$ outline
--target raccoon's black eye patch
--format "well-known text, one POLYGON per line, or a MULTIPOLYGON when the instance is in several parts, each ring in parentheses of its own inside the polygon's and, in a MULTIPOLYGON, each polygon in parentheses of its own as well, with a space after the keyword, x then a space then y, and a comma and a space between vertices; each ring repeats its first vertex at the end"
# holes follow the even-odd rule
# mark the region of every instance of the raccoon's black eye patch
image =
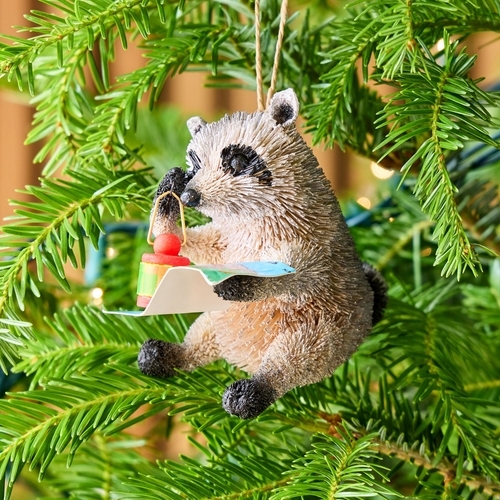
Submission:
POLYGON ((192 167, 192 174, 193 176, 200 170, 201 166, 201 161, 200 159, 194 150, 190 150, 189 149, 188 154, 192 167))
POLYGON ((242 145, 236 145, 232 144, 224 148, 221 152, 222 167, 224 171, 229 173, 234 176, 249 175, 257 177, 259 182, 268 186, 272 185, 272 174, 265 162, 250 146, 242 145))

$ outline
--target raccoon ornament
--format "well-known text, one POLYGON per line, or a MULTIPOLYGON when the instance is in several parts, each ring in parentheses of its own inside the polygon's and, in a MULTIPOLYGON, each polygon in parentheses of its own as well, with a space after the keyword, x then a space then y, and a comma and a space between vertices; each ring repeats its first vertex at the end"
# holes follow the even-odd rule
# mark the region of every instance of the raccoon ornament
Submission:
MULTIPOLYGON (((250 114, 239 112, 208 124, 199 117, 191 118, 187 123, 192 136, 187 152, 188 172, 177 168, 170 170, 160 183, 156 197, 170 189, 179 195, 184 205, 195 208, 212 219, 209 224, 189 229, 187 241, 182 253, 196 264, 214 264, 250 261, 280 261, 296 269, 296 273, 276 278, 234 276, 214 287, 216 294, 232 303, 226 311, 205 312, 192 325, 181 345, 150 338, 143 344, 138 359, 140 370, 146 375, 165 378, 176 376, 176 369, 191 370, 222 358, 251 374, 251 378, 236 381, 225 390, 221 404, 227 412, 244 419, 254 418, 287 392, 295 387, 315 383, 330 375, 352 355, 382 315, 387 299, 385 281, 377 271, 359 259, 337 200, 314 155, 296 130, 299 102, 292 89, 275 93, 267 110, 250 114)), ((176 223, 179 209, 176 201, 167 196, 159 203, 158 215, 152 223, 154 235, 181 232, 176 223)))

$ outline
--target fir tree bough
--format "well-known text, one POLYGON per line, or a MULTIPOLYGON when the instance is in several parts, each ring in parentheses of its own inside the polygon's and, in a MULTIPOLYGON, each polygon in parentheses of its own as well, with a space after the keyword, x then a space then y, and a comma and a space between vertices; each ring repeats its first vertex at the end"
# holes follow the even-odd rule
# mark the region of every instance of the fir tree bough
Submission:
MULTIPOLYGON (((166 81, 187 70, 209 72, 208 86, 254 88, 255 50, 253 4, 240 0, 40 0, 40 8, 27 14, 27 37, 3 37, 0 43, 0 74, 7 83, 32 94, 36 111, 28 142, 40 145, 35 161, 45 163, 40 185, 26 187, 31 200, 14 202, 14 216, 2 227, 0 263, 0 346, 1 394, 10 386, 12 391, 0 400, 0 498, 15 498, 16 482, 23 482, 38 499, 271 499, 402 498, 500 498, 500 261, 496 255, 500 248, 498 93, 470 75, 477 56, 467 51, 468 36, 483 31, 500 32, 500 3, 486 0, 356 0, 340 10, 315 1, 294 5, 286 26, 278 87, 294 86, 315 142, 342 147, 400 172, 400 190, 362 219, 370 223, 351 228, 360 254, 383 271, 390 285, 390 303, 385 317, 351 360, 326 381, 292 391, 254 421, 240 421, 223 412, 220 401, 223 388, 241 376, 222 361, 165 382, 143 376, 135 365, 139 346, 149 336, 180 342, 194 316, 153 317, 141 320, 104 315, 92 302, 88 288, 68 279, 68 265, 84 269, 93 246, 102 252, 105 238, 118 255, 105 257, 98 283, 106 308, 130 307, 134 304, 136 266, 142 247, 142 233, 107 233, 115 221, 146 220, 158 175, 158 155, 165 137, 179 137, 177 114, 163 113, 158 101, 166 81), (143 447, 176 431, 180 420, 188 426, 193 453, 178 460, 148 460, 143 447), (144 66, 113 80, 111 70, 116 53, 135 43, 142 46, 146 60, 144 66), (128 428, 153 421, 163 425, 162 432, 131 439, 128 428), (395 89, 391 95, 381 96, 381 82, 395 89), (144 100, 156 113, 138 106, 144 100)), ((269 84, 278 26, 279 2, 262 1, 263 83, 269 84)), ((182 158, 186 144, 170 144, 172 157, 182 158)), ((191 223, 202 222, 191 214, 191 223)))

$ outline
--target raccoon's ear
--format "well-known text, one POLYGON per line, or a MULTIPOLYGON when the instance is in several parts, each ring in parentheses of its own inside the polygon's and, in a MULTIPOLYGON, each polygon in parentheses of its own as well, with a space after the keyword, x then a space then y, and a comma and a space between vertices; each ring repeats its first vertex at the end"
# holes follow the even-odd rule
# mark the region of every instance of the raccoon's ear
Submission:
POLYGON ((297 118, 299 109, 299 101, 294 91, 289 88, 289 89, 276 93, 271 100, 267 111, 276 122, 281 125, 286 126, 294 123, 297 118))
POLYGON ((206 127, 206 121, 201 118, 201 117, 196 116, 187 120, 187 126, 190 132, 192 137, 194 137, 205 125, 206 127))

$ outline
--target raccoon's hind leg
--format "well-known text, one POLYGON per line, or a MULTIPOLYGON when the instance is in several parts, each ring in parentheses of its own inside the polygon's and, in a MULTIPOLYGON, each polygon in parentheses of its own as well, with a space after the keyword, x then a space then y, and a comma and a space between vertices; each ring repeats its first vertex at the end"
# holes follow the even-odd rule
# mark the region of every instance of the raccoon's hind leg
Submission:
POLYGON ((220 350, 213 331, 212 320, 209 313, 205 313, 198 318, 190 328, 186 335, 183 343, 179 344, 167 342, 156 339, 148 339, 142 346, 138 358, 138 364, 141 371, 145 375, 162 378, 168 378, 176 374, 176 369, 191 371, 196 368, 207 364, 220 358, 220 350))
POLYGON ((340 332, 332 337, 332 326, 328 329, 325 324, 318 324, 301 325, 294 331, 289 330, 281 332, 272 343, 264 355, 260 366, 251 379, 238 380, 228 387, 223 396, 223 407, 228 413, 247 419, 256 417, 275 401, 293 388, 321 381, 325 377, 331 375, 336 367, 344 361, 344 357, 334 355, 341 352, 341 345, 335 346, 335 339, 341 342, 342 337, 340 332))

